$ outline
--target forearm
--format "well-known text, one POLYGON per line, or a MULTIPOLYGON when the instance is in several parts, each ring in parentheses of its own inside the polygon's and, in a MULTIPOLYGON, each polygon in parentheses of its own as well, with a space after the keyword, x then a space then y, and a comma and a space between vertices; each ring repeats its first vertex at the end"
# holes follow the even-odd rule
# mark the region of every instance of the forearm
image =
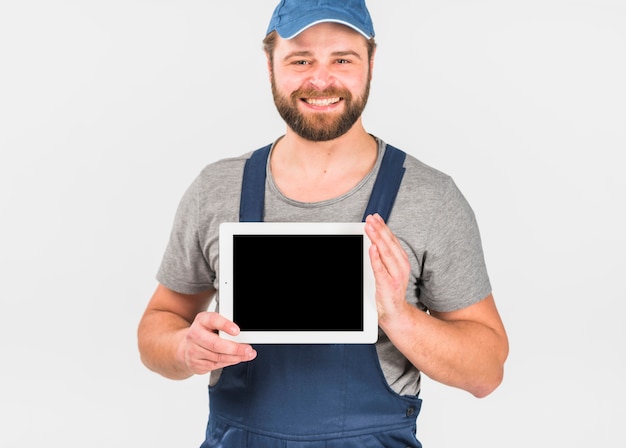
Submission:
POLYGON ((380 323, 381 327, 399 350, 421 371, 433 380, 468 391, 479 398, 489 394, 501 383, 503 375, 503 365, 508 353, 508 343, 505 335, 482 323, 469 320, 443 320, 423 312, 408 304, 403 312, 384 318, 380 323))
POLYGON ((378 215, 367 216, 365 229, 372 243, 369 253, 376 282, 376 297, 379 325, 393 343, 415 367, 436 381, 466 390, 478 397, 486 396, 502 382, 504 362, 508 354, 508 342, 505 330, 491 294, 476 303, 454 311, 425 313, 406 301, 406 294, 409 281, 410 266, 408 256, 398 240, 378 215))
POLYGON ((171 379, 184 379, 193 375, 187 366, 182 353, 182 341, 191 324, 180 316, 170 312, 157 310, 149 310, 143 317, 138 329, 138 345, 142 362, 151 370, 171 379))

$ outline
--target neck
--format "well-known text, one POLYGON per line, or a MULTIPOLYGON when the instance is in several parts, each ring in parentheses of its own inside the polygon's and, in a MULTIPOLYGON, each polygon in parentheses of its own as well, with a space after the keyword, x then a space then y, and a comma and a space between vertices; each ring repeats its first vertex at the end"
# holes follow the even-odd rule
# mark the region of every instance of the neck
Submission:
POLYGON ((375 139, 366 132, 359 121, 347 133, 336 139, 323 142, 307 141, 288 128, 284 137, 277 142, 272 152, 270 164, 274 180, 281 191, 290 198, 306 202, 318 201, 338 196, 345 193, 355 186, 375 165, 377 154, 377 144, 375 139))
POLYGON ((361 159, 370 155, 375 157, 377 150, 375 139, 366 132, 359 119, 347 133, 333 140, 317 142, 305 140, 288 127, 284 137, 276 144, 272 156, 308 167, 313 168, 318 165, 324 166, 329 164, 329 158, 332 157, 332 164, 338 163, 343 160, 350 161, 356 158, 361 159))

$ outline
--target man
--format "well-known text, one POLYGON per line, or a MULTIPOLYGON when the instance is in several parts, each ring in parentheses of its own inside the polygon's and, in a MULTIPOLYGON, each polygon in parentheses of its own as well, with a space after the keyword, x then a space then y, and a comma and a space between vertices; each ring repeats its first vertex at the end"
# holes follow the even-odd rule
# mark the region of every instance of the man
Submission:
MULTIPOLYGON (((483 398, 500 384, 509 343, 492 296, 474 214, 451 178, 365 132, 360 116, 368 99, 375 49, 373 24, 363 0, 310 1, 284 0, 275 8, 264 43, 273 94, 278 111, 286 123, 286 134, 264 149, 267 163, 265 190, 257 193, 264 205, 258 221, 348 222, 362 220, 376 180, 400 185, 393 198, 384 200, 391 212, 366 214, 366 232, 372 243, 370 255, 375 278, 379 336, 376 345, 249 345, 219 338, 219 330, 236 336, 239 327, 216 312, 205 311, 218 291, 218 223, 239 220, 243 170, 252 153, 208 165, 188 189, 178 208, 174 228, 157 277, 159 283, 138 328, 140 354, 147 367, 169 378, 178 379, 210 372, 210 415, 203 447, 419 447, 415 423, 420 407, 420 373, 483 398), (381 169, 385 155, 402 157, 400 175, 390 175, 381 169)), ((271 290, 272 278, 258 289, 259 301, 271 290)), ((302 308, 324 304, 303 303, 302 308)), ((313 286, 323 289, 323 280, 313 286)))

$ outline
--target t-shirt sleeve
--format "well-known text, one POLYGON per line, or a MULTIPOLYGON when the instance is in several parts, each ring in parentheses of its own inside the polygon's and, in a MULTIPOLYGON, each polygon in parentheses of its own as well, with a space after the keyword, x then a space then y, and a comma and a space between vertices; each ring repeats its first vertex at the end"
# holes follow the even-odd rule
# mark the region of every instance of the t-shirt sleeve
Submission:
POLYGON ((199 237, 199 191, 201 184, 200 175, 187 189, 178 205, 168 243, 156 277, 158 282, 170 289, 183 294, 193 294, 212 289, 216 273, 211 269, 202 249, 199 237))
POLYGON ((491 287, 486 267, 480 235, 475 215, 469 204, 452 179, 449 179, 441 196, 433 208, 424 255, 421 279, 418 285, 420 301, 430 309, 443 312, 461 309, 480 301, 491 293, 491 287))

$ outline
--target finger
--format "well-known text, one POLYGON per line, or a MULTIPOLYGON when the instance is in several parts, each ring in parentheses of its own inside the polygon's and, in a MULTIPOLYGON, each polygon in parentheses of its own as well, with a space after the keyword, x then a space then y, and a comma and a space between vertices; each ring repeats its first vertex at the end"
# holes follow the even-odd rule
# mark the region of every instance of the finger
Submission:
POLYGON ((187 332, 186 339, 185 359, 190 368, 196 372, 203 370, 207 371, 245 361, 250 361, 256 357, 256 351, 248 344, 244 344, 222 338, 218 335, 218 331, 222 330, 234 335, 239 334, 239 328, 232 322, 217 313, 205 312, 198 315, 187 332))
MULTIPOLYGON (((372 246, 376 248, 376 261, 381 263, 391 276, 401 275, 407 267, 408 257, 397 238, 378 214, 369 216, 366 220, 366 232, 370 238, 372 246)), ((373 254, 369 253, 372 259, 373 254)))
POLYGON ((379 245, 384 242, 386 245, 390 246, 397 243, 397 239, 393 233, 386 224, 380 215, 375 214, 373 215, 369 215, 366 219, 366 225, 365 229, 373 244, 379 245))
POLYGON ((235 336, 239 333, 240 329, 235 323, 227 319, 221 314, 214 312, 202 312, 197 315, 195 321, 209 331, 216 332, 222 331, 228 334, 235 336))
POLYGON ((256 352, 252 347, 245 344, 240 344, 230 341, 223 340, 216 335, 213 337, 220 340, 214 344, 205 344, 213 348, 208 348, 203 345, 194 344, 190 344, 186 353, 186 362, 190 369, 196 373, 205 373, 220 368, 252 360, 256 357, 256 352), (223 342, 225 345, 220 347, 223 342))
POLYGON ((201 345, 192 345, 188 353, 188 363, 193 366, 206 366, 207 370, 211 370, 252 360, 256 357, 256 352, 251 346, 230 341, 225 340, 214 334, 212 338, 214 342, 205 343, 201 345))
POLYGON ((240 331, 238 326, 221 315, 217 313, 204 312, 197 316, 190 329, 189 336, 194 343, 204 349, 212 353, 226 355, 237 356, 246 358, 250 356, 253 350, 249 344, 244 344, 222 338, 218 334, 219 331, 224 331, 231 335, 236 336, 240 331))

